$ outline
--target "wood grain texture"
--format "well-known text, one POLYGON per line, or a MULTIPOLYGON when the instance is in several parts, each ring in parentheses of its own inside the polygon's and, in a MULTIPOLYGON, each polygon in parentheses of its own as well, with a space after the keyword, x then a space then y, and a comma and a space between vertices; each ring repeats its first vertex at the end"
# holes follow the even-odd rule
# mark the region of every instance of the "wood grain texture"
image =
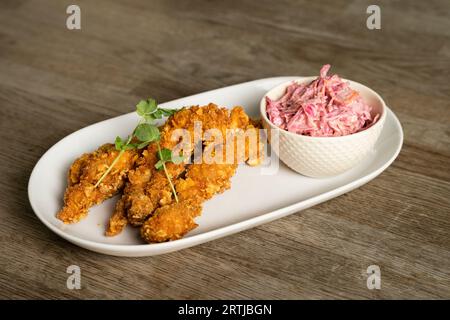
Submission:
POLYGON ((382 30, 371 31, 365 27, 366 7, 374 1, 305 1, 301 0, 263 1, 97 1, 77 0, 82 12, 82 31, 70 31, 65 28, 66 8, 72 1, 1 0, 0 5, 0 159, 0 298, 134 298, 138 299, 263 298, 283 299, 318 298, 450 298, 450 25, 448 1, 378 1, 382 14, 382 30), (145 258, 120 258, 97 254, 77 247, 59 238, 38 221, 27 202, 27 182, 34 164, 45 151, 64 136, 89 124, 128 112, 138 99, 151 95, 163 101, 250 80, 281 75, 315 75, 323 63, 333 63, 333 71, 367 85, 379 92, 401 120, 405 133, 405 143, 399 158, 378 178, 357 190, 302 212, 241 233, 172 254, 145 258), (367 290, 365 269, 372 264, 380 265, 382 274, 382 290, 367 290), (82 272, 82 290, 68 290, 66 268, 72 264, 80 265, 82 272))

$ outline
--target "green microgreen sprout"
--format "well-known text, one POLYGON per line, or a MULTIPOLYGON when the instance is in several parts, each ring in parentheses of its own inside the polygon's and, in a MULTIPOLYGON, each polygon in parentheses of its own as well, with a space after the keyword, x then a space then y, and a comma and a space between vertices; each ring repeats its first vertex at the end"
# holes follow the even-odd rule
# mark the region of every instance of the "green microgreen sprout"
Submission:
POLYGON ((176 164, 179 164, 184 161, 184 157, 182 156, 173 156, 171 150, 166 148, 161 149, 159 142, 157 142, 158 150, 158 156, 159 160, 155 165, 155 169, 159 170, 163 169, 168 180, 173 194, 176 201, 177 203, 178 201, 178 197, 173 184, 167 170, 166 165, 167 162, 172 162, 176 164))
POLYGON ((131 135, 125 140, 118 136, 115 138, 115 146, 116 150, 120 151, 119 153, 108 168, 99 179, 95 185, 96 188, 105 178, 110 172, 114 166, 118 161, 125 151, 135 149, 140 149, 144 148, 153 142, 157 143, 158 149, 157 153, 159 160, 154 167, 158 170, 163 169, 168 180, 176 201, 178 202, 178 198, 173 184, 169 175, 165 164, 168 162, 172 162, 179 165, 185 158, 181 156, 172 156, 172 151, 165 148, 161 150, 160 141, 160 132, 154 121, 171 115, 175 113, 178 109, 167 109, 158 107, 156 100, 149 98, 149 99, 140 101, 136 106, 136 112, 141 118, 138 124, 131 135))

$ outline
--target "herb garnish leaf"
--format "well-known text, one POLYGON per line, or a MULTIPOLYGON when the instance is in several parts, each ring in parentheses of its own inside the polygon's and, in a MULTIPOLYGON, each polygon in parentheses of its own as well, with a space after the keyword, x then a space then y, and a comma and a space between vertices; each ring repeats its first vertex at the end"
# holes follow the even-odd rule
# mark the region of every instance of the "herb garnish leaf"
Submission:
POLYGON ((161 149, 160 142, 160 132, 158 128, 153 122, 155 120, 160 119, 165 116, 172 115, 179 110, 171 109, 159 108, 155 99, 149 98, 150 99, 140 101, 136 106, 136 112, 141 118, 140 122, 134 130, 132 135, 128 137, 126 141, 122 140, 118 135, 115 140, 115 146, 116 150, 120 151, 119 153, 108 168, 99 179, 95 185, 96 188, 105 178, 126 150, 141 149, 153 142, 157 142, 158 150, 157 154, 159 159, 159 161, 154 165, 157 170, 163 169, 168 180, 176 201, 178 202, 178 198, 174 187, 166 167, 164 163, 171 162, 177 164, 181 163, 184 159, 183 157, 172 157, 172 151, 166 148, 161 149))

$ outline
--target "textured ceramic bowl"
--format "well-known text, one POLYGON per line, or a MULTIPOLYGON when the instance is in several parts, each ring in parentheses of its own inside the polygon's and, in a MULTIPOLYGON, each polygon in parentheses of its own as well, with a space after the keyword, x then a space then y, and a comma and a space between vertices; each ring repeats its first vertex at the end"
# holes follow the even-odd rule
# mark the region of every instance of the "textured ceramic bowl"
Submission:
MULTIPOLYGON (((270 90, 263 98, 260 103, 260 110, 262 122, 265 129, 267 129, 269 141, 272 149, 285 164, 295 171, 303 175, 313 177, 328 177, 340 174, 350 169, 358 164, 373 148, 380 134, 384 124, 386 116, 386 106, 382 98, 373 90, 359 83, 343 79, 349 81, 351 88, 357 90, 372 108, 372 115, 380 114, 380 117, 375 124, 367 129, 354 134, 338 137, 314 137, 306 136, 286 131, 276 126, 268 119, 266 111, 266 96, 273 100, 277 100, 284 94, 286 89, 293 81, 284 83, 270 90)), ((306 77, 294 81, 298 83, 309 83, 317 77, 306 77)))

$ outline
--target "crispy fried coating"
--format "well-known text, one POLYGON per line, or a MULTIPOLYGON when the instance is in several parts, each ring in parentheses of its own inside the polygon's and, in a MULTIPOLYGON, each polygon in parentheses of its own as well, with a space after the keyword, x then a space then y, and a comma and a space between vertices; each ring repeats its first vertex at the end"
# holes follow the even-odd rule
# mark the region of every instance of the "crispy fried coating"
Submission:
POLYGON ((231 187, 230 179, 235 173, 237 168, 237 164, 211 164, 204 163, 200 164, 195 164, 190 166, 187 171, 185 178, 177 180, 175 185, 179 200, 181 201, 189 199, 199 199, 203 201, 209 199, 216 194, 222 193, 223 192, 231 187))
MULTIPOLYGON (((124 191, 124 203, 123 207, 130 223, 135 226, 140 226, 154 211, 157 208, 172 202, 172 194, 168 180, 163 171, 158 171, 154 166, 158 160, 156 156, 157 150, 155 144, 151 144, 139 160, 135 172, 149 171, 149 179, 134 179, 130 178, 124 191)), ((248 123, 248 118, 244 112, 235 113, 234 117, 230 116, 229 110, 225 108, 221 108, 212 103, 204 107, 196 106, 182 109, 169 118, 161 130, 161 148, 173 149, 181 140, 181 136, 177 130, 182 129, 187 131, 191 140, 190 146, 191 150, 184 150, 189 152, 195 147, 195 143, 202 142, 203 136, 203 132, 210 129, 218 129, 225 138, 226 130, 234 126, 242 125, 240 123, 248 123)), ((174 181, 186 171, 186 163, 177 164, 167 163, 167 172, 174 181)), ((135 175, 131 171, 130 176, 135 175)), ((122 209, 119 205, 119 211, 122 209)), ((112 217, 116 216, 115 212, 112 217)))
MULTIPOLYGON (((68 175, 68 185, 64 197, 64 207, 56 216, 67 224, 77 222, 87 214, 90 207, 103 201, 121 191, 125 185, 123 197, 117 202, 105 235, 111 236, 119 234, 128 223, 141 227, 141 236, 148 242, 160 242, 178 239, 197 226, 193 218, 201 214, 202 203, 213 196, 230 188, 230 179, 235 174, 238 162, 245 161, 251 165, 258 165, 262 156, 260 147, 256 151, 249 146, 249 140, 232 141, 234 153, 231 163, 228 158, 225 163, 214 163, 206 162, 190 164, 182 163, 178 164, 166 163, 167 171, 173 182, 177 191, 179 202, 175 202, 169 182, 164 171, 156 169, 158 144, 150 144, 145 151, 131 150, 125 151, 109 173, 98 187, 94 186, 119 153, 112 144, 105 144, 92 153, 83 155, 71 165, 68 175), (243 151, 244 159, 238 157, 243 151), (251 163, 252 154, 256 156, 251 163)), ((258 127, 245 113, 241 107, 234 107, 231 112, 214 104, 201 107, 197 106, 182 109, 170 117, 161 130, 161 148, 174 149, 183 138, 177 130, 182 129, 189 133, 190 143, 182 148, 185 155, 191 153, 197 145, 214 150, 213 154, 224 154, 229 145, 228 136, 230 131, 240 137, 243 133, 243 129, 250 129, 256 132, 258 127), (214 136, 204 135, 213 128, 223 139, 216 140, 214 136)))
POLYGON ((167 139, 177 128, 187 129, 193 138, 193 121, 202 121, 201 135, 205 153, 210 146, 214 153, 222 153, 225 163, 206 162, 176 165, 172 163, 167 164, 168 171, 173 181, 179 198, 179 203, 175 202, 166 176, 163 171, 155 170, 154 165, 157 161, 155 145, 150 146, 138 161, 137 168, 129 174, 129 179, 123 196, 110 220, 108 235, 114 235, 120 232, 126 224, 126 216, 131 224, 135 226, 141 225, 141 237, 148 242, 161 242, 178 239, 197 226, 193 218, 201 214, 202 203, 213 196, 230 188, 231 184, 231 177, 235 174, 238 163, 245 161, 251 165, 258 165, 262 157, 261 149, 250 148, 250 139, 244 140, 238 138, 246 138, 244 129, 253 130, 258 143, 260 144, 259 138, 258 124, 249 119, 241 107, 236 107, 230 112, 213 104, 206 106, 183 109, 171 118, 162 129, 164 146, 170 149, 174 145, 173 141, 167 143, 167 139), (212 128, 217 129, 223 138, 219 144, 212 138, 203 136, 204 132, 212 128), (227 149, 230 145, 234 152, 230 162, 226 157, 227 149), (141 169, 150 172, 147 174, 135 174, 141 169), (229 137, 230 133, 234 135, 235 140, 229 137))
MULTIPOLYGON (((202 162, 189 165, 184 178, 179 178, 175 183, 175 188, 178 194, 179 202, 174 202, 156 209, 155 213, 145 222, 141 228, 141 236, 147 243, 164 242, 179 239, 197 226, 193 219, 201 214, 201 204, 215 195, 223 192, 231 187, 231 178, 236 172, 239 161, 240 162, 238 150, 245 148, 246 144, 239 143, 238 139, 226 139, 222 145, 217 146, 213 146, 213 151, 204 153, 202 162), (217 154, 221 154, 224 161, 219 163, 206 159, 210 153, 213 157, 217 154), (230 145, 233 150, 233 157, 229 162, 225 161, 226 155, 231 149, 226 147, 230 145), (195 205, 196 211, 187 208, 191 208, 195 205)), ((237 132, 232 133, 236 136, 243 134, 243 130, 239 128, 248 126, 248 117, 240 117, 246 114, 240 109, 234 109, 231 114, 232 118, 236 120, 233 125, 237 132)), ((245 151, 244 156, 247 157, 249 153, 245 151)))
POLYGON ((123 229, 128 223, 128 219, 126 215, 124 198, 122 198, 117 201, 113 213, 110 218, 109 221, 107 229, 105 233, 106 236, 113 236, 121 232, 123 229))
POLYGON ((56 216, 65 223, 74 223, 86 216, 90 207, 96 204, 98 204, 111 197, 121 190, 124 185, 127 173, 133 166, 138 157, 137 151, 133 150, 124 152, 111 171, 97 188, 93 187, 119 153, 112 144, 105 144, 92 153, 83 155, 73 163, 69 170, 68 177, 68 186, 65 192, 64 199, 64 207, 56 216))
POLYGON ((136 168, 128 172, 128 179, 125 185, 124 191, 122 196, 116 204, 114 211, 110 218, 105 235, 112 236, 119 234, 128 223, 128 211, 133 203, 135 208, 136 207, 142 208, 142 210, 152 210, 151 202, 145 191, 145 187, 149 182, 154 172, 153 168, 157 160, 156 152, 157 148, 156 144, 152 144, 147 149, 143 151, 136 163, 136 168))
POLYGON ((188 232, 198 226, 193 219, 200 214, 202 209, 201 202, 185 200, 180 202, 158 208, 153 216, 147 220, 141 228, 141 235, 143 239, 150 243, 153 242, 161 242, 178 239, 182 237, 188 232))
MULTIPOLYGON (((178 195, 179 201, 158 208, 153 215, 145 222, 141 228, 141 237, 148 243, 162 242, 179 239, 197 226, 193 219, 201 214, 202 203, 216 194, 223 192, 231 187, 231 177, 235 174, 237 167, 237 163, 211 163, 209 164, 204 161, 201 163, 189 165, 184 178, 179 178, 175 183, 175 187, 178 195)), ((223 151, 226 149, 222 148, 219 150, 223 151)))
POLYGON ((145 222, 141 228, 141 235, 144 240, 149 243, 158 242, 162 242, 179 239, 197 226, 193 219, 201 214, 202 203, 216 194, 223 192, 231 187, 230 179, 236 173, 237 164, 210 164, 203 163, 190 165, 187 170, 185 178, 181 178, 176 181, 175 186, 178 196, 180 202, 174 202, 156 209, 155 213, 145 222))

